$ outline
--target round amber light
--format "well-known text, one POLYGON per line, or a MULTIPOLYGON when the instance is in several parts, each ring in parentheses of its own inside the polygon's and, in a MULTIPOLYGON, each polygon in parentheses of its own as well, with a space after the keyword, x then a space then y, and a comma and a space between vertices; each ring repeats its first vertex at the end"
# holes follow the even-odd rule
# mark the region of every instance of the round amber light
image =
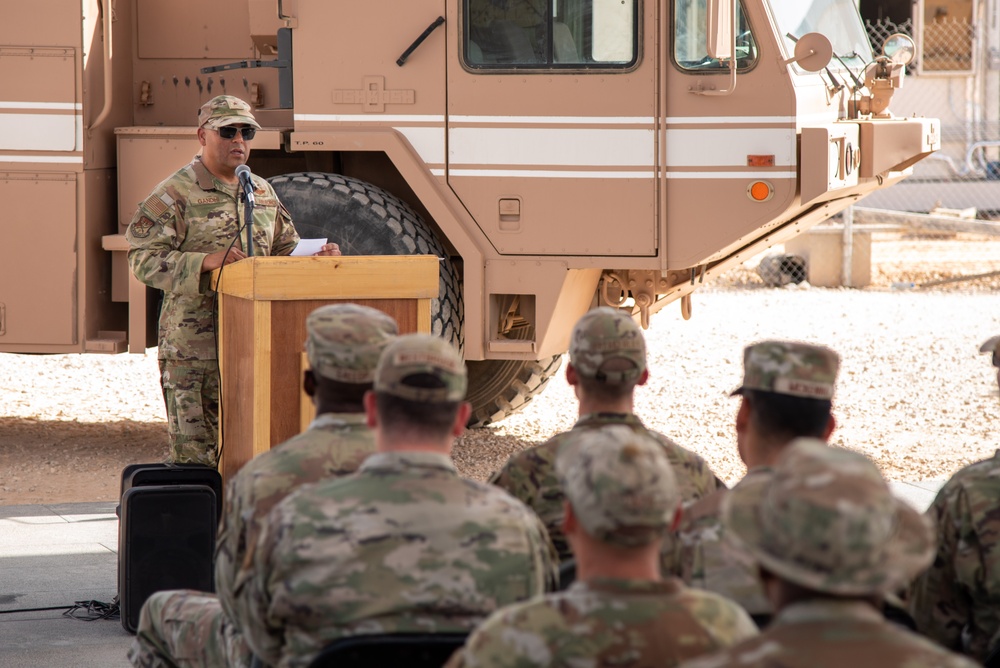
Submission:
POLYGON ((773 194, 773 189, 769 183, 761 181, 757 181, 750 185, 747 190, 748 196, 755 201, 762 202, 770 199, 773 194))

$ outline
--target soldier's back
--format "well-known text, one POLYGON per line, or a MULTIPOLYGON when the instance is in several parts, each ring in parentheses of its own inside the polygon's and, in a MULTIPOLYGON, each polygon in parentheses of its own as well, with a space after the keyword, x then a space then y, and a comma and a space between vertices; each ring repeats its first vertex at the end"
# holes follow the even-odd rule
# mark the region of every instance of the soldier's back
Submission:
POLYGON ((506 608, 492 616, 470 638, 465 649, 448 664, 449 668, 481 666, 529 668, 547 666, 674 666, 686 659, 719 650, 756 634, 756 627, 746 614, 733 603, 711 594, 686 589, 676 578, 660 582, 596 578, 587 582, 576 582, 567 591, 506 608))
POLYGON ((726 539, 721 514, 721 505, 729 491, 725 489, 714 492, 685 508, 679 528, 664 545, 662 568, 664 573, 677 576, 690 586, 717 593, 736 602, 758 620, 764 623, 771 614, 772 608, 765 596, 759 579, 756 560, 735 543, 726 539))
POLYGON ((501 606, 541 594, 553 572, 541 522, 524 505, 494 487, 459 477, 447 456, 422 453, 379 453, 368 459, 354 476, 305 487, 280 503, 271 514, 258 553, 248 595, 254 599, 254 624, 259 630, 267 624, 280 626, 283 657, 298 657, 298 663, 339 637, 367 633, 468 631, 501 606), (266 608, 266 624, 260 619, 266 608))
POLYGON ((793 604, 777 615, 773 623, 760 635, 717 654, 681 664, 683 668, 720 668, 724 666, 739 666, 743 668, 845 668, 972 668, 976 664, 933 643, 884 620, 881 612, 864 602, 827 600, 793 604))
POLYGON ((364 414, 328 414, 319 416, 305 432, 255 457, 245 464, 227 486, 225 512, 220 528, 215 559, 216 588, 228 614, 232 614, 230 603, 238 570, 244 566, 248 550, 255 545, 261 524, 267 517, 272 508, 289 494, 303 485, 327 479, 341 477, 354 472, 375 449, 374 433, 366 426, 364 414))
POLYGON ((941 489, 927 512, 937 528, 938 550, 934 562, 913 584, 910 599, 910 611, 920 631, 941 644, 959 650, 981 661, 1000 643, 1000 565, 1000 451, 991 458, 973 463, 956 472, 941 489))
POLYGON ((555 472, 555 458, 561 446, 572 432, 583 429, 596 429, 609 425, 625 425, 638 433, 649 436, 660 442, 674 471, 684 504, 689 504, 725 486, 715 475, 701 457, 677 444, 664 435, 646 428, 636 415, 629 413, 593 413, 580 418, 570 431, 557 434, 544 443, 514 454, 503 468, 492 477, 490 482, 500 487, 533 509, 542 520, 562 561, 573 557, 562 533, 564 495, 555 472))

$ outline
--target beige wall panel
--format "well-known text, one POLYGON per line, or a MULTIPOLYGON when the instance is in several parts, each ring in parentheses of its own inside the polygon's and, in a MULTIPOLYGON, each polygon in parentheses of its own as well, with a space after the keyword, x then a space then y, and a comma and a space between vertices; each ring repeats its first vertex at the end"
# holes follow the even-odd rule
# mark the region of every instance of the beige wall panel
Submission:
POLYGON ((154 187, 178 169, 190 162, 200 149, 194 128, 169 136, 153 136, 118 134, 119 169, 118 174, 119 189, 118 216, 120 231, 124 232, 138 206, 154 187))
POLYGON ((213 0, 209 3, 202 0, 136 0, 138 58, 174 58, 178 59, 227 58, 235 60, 247 57, 252 45, 249 35, 249 12, 246 0, 213 0))
POLYGON ((795 200, 795 180, 763 178, 774 186, 775 193, 771 200, 764 202, 754 202, 746 195, 746 187, 757 178, 749 175, 747 179, 721 179, 703 180, 667 179, 667 265, 670 270, 696 266, 748 242, 762 234, 761 226, 773 227, 770 223, 795 200))
POLYGON ((79 149, 82 115, 75 103, 76 71, 74 50, 67 48, 26 49, 22 48, 0 48, 0 78, 5 88, 3 98, 13 103, 0 109, 0 151, 40 150, 45 151, 74 151, 79 149))
POLYGON ((656 252, 655 208, 654 203, 656 183, 653 179, 613 179, 535 178, 531 179, 454 177, 450 181, 463 195, 473 216, 501 254, 519 255, 532 254, 545 255, 654 256, 656 252), (518 207, 520 214, 506 213, 505 205, 518 207))
MULTIPOLYGON (((657 113, 656 56, 647 52, 632 71, 605 69, 588 73, 570 72, 523 71, 515 73, 464 69, 461 59, 460 20, 455 20, 448 35, 448 182, 501 254, 545 254, 652 255, 657 252, 656 197, 657 138, 654 124, 657 113), (522 199, 522 231, 503 229, 498 219, 498 200, 515 197, 522 199)), ((640 21, 643 44, 652 45, 655 29, 652 21, 640 21)), ((449 0, 449 10, 458 19, 460 2, 449 0)))
POLYGON ((27 1, 5 0, 2 4, 2 13, 3 17, 0 21, 0 44, 28 46, 43 46, 54 45, 79 46, 81 39, 80 16, 81 12, 81 0, 33 0, 27 1))
POLYGON ((3 83, 3 99, 14 102, 37 103, 75 103, 76 83, 76 64, 74 50, 69 47, 32 48, 2 47, 0 51, 0 79, 3 83))
POLYGON ((263 107, 278 106, 278 70, 261 68, 224 72, 206 75, 199 72, 202 67, 251 57, 249 51, 237 57, 207 60, 179 59, 175 60, 153 59, 138 59, 134 64, 133 74, 134 88, 138 91, 144 82, 149 83, 151 94, 151 104, 145 105, 133 104, 135 126, 196 126, 198 108, 217 94, 229 94, 249 101, 251 84, 258 84, 263 94, 263 107))
POLYGON ((284 6, 298 18, 298 28, 292 33, 296 80, 295 93, 295 114, 364 114, 369 122, 381 116, 407 114, 443 114, 445 101, 445 76, 444 43, 453 28, 446 24, 436 29, 400 68, 395 61, 433 20, 446 12, 444 0, 365 0, 364 12, 345 12, 343 4, 326 0, 297 0, 284 6), (384 104, 372 105, 382 110, 367 108, 359 101, 365 77, 384 77, 384 104), (331 62, 330 43, 337 43, 337 61, 331 62))
MULTIPOLYGON (((249 6, 246 0, 214 0, 210 3, 192 0, 136 0, 136 17, 135 58, 131 70, 133 123, 138 126, 196 126, 197 108, 217 94, 231 94, 250 101, 252 87, 256 84, 262 99, 256 107, 276 107, 278 103, 278 71, 271 68, 257 68, 202 74, 203 67, 257 58, 250 32, 249 6), (148 99, 141 101, 139 94, 146 86, 148 99)), ((271 2, 271 12, 276 14, 276 2, 271 2)))
POLYGON ((76 252, 77 186, 75 174, 34 175, 2 173, 0 177, 0 198, 5 204, 4 242, 0 246, 0 301, 5 311, 5 333, 0 336, 0 352, 8 345, 73 344, 77 342, 76 324, 77 308, 77 256, 76 252))

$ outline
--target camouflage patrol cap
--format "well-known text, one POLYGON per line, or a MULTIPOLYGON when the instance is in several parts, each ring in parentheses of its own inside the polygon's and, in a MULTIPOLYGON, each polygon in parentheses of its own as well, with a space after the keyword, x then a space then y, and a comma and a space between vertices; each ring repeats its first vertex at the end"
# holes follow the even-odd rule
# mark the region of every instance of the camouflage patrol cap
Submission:
POLYGON ((570 431, 556 458, 556 470, 563 491, 582 527, 588 534, 605 543, 627 547, 647 545, 663 535, 669 526, 680 503, 681 496, 673 470, 659 442, 624 425, 608 425, 598 429, 576 430, 570 431))
POLYGON ((863 455, 810 438, 794 440, 783 452, 772 471, 763 471, 740 482, 723 500, 722 519, 726 532, 751 554, 762 567, 785 580, 816 591, 845 596, 879 595, 904 585, 930 564, 936 549, 934 533, 927 519, 907 504, 895 497, 873 463, 863 455))
POLYGON ((644 338, 638 325, 627 312, 609 307, 599 307, 588 312, 578 320, 572 332, 569 351, 570 362, 579 374, 583 377, 613 384, 620 384, 637 379, 646 368, 646 351, 644 338), (614 358, 632 363, 632 369, 603 369, 604 365, 614 358))
POLYGON ((316 374, 335 381, 358 384, 371 383, 380 354, 398 333, 397 324, 391 317, 379 310, 355 304, 335 304, 318 308, 310 313, 306 321, 307 337, 305 347, 310 366, 316 374))
POLYGON ((409 334, 399 337, 382 352, 375 374, 374 391, 413 401, 433 403, 442 402, 456 402, 464 399, 467 386, 467 369, 457 350, 448 342, 438 337, 427 334, 409 334), (415 383, 413 377, 419 375, 425 375, 436 379, 438 387, 425 387, 415 383))
POLYGON ((988 353, 992 354, 992 364, 1000 369, 1000 335, 998 335, 986 340, 980 347, 980 353, 988 353))
POLYGON ((742 394, 743 390, 758 390, 797 397, 832 401, 839 364, 839 355, 831 349, 821 346, 789 341, 770 340, 751 344, 744 349, 744 376, 742 385, 730 394, 742 394))
POLYGON ((199 127, 213 129, 236 124, 246 124, 258 129, 261 127, 255 119, 249 104, 237 97, 226 95, 220 95, 213 98, 200 107, 198 114, 199 127))

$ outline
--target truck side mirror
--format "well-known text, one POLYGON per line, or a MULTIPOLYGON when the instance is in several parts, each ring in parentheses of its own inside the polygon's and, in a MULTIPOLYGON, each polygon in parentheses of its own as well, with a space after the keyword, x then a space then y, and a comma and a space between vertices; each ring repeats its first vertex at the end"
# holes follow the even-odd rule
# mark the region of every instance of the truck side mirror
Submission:
POLYGON ((886 57, 894 64, 908 65, 913 60, 915 53, 915 44, 912 38, 905 34, 897 33, 887 38, 883 44, 882 54, 886 57))
POLYGON ((707 0, 706 9, 706 26, 707 52, 713 58, 720 60, 732 59, 735 54, 735 23, 736 13, 735 8, 737 0, 707 0))
POLYGON ((833 57, 833 48, 829 38, 820 33, 807 33, 796 40, 793 57, 784 61, 785 64, 795 63, 804 70, 810 72, 818 72, 827 66, 833 57))

